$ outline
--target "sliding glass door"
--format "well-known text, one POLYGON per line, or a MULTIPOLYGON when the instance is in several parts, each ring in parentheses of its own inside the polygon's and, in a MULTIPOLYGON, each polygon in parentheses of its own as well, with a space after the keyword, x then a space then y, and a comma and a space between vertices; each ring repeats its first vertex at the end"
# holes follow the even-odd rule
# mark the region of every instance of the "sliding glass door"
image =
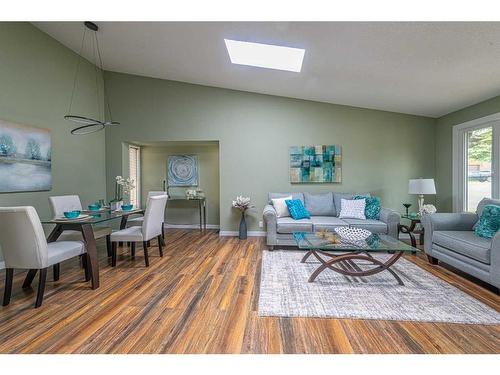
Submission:
POLYGON ((500 120, 484 118, 484 121, 478 120, 463 124, 454 127, 454 147, 453 151, 454 165, 454 187, 453 185, 455 211, 475 212, 479 201, 484 198, 499 198, 499 175, 498 170, 500 166, 499 160, 500 140, 500 120))

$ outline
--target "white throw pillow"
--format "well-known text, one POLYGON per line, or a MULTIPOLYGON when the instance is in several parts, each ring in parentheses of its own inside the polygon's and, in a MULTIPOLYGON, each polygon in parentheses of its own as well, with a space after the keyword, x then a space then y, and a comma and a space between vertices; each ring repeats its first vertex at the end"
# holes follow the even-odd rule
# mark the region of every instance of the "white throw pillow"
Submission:
POLYGON ((366 220, 365 211, 366 203, 366 199, 359 199, 353 200, 341 199, 341 210, 339 218, 344 218, 359 219, 366 220))
POLYGON ((285 202, 285 200, 291 200, 293 196, 289 196, 287 197, 272 199, 271 200, 273 205, 277 213, 277 217, 289 217, 290 215, 288 208, 285 202))

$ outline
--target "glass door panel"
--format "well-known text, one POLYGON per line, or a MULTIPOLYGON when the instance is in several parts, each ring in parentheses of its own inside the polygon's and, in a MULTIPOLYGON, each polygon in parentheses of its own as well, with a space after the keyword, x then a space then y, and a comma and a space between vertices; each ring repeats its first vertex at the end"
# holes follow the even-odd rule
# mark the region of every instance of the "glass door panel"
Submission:
POLYGON ((492 174, 493 170, 492 166, 493 156, 492 152, 493 138, 493 127, 490 126, 482 128, 466 131, 466 162, 467 178, 466 182, 465 207, 466 211, 475 212, 477 206, 480 200, 485 197, 492 198, 492 174))

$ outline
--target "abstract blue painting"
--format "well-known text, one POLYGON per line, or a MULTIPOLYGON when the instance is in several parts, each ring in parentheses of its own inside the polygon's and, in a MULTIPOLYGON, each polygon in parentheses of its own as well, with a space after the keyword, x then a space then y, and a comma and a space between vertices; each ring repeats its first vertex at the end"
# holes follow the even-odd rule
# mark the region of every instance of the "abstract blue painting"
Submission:
POLYGON ((197 155, 171 155, 168 159, 168 173, 167 177, 168 181, 168 186, 198 186, 198 160, 197 155))
POLYGON ((0 120, 0 192, 46 191, 52 189, 51 158, 51 136, 49 130, 22 125, 0 120))
POLYGON ((316 146, 294 146, 290 147, 290 183, 341 183, 341 168, 342 156, 341 147, 337 145, 320 145, 316 146))

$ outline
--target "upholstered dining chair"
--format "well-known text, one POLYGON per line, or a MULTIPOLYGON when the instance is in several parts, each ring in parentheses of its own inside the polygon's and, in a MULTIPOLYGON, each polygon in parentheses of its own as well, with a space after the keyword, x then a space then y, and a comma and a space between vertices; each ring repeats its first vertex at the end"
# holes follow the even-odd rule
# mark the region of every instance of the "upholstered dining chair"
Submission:
POLYGON ((165 195, 151 196, 148 200, 143 222, 141 226, 133 226, 111 233, 112 251, 112 267, 116 266, 117 248, 117 242, 131 242, 131 254, 133 258, 135 255, 135 244, 141 241, 143 245, 145 264, 147 268, 149 266, 148 247, 148 241, 156 237, 158 241, 160 256, 163 257, 162 240, 161 236, 163 224, 165 208, 167 200, 167 196, 165 195))
POLYGON ((0 207, 0 244, 4 257, 6 275, 3 306, 10 304, 14 269, 28 269, 29 271, 22 288, 29 288, 34 277, 39 271, 39 282, 35 308, 39 308, 42 304, 48 267, 58 264, 65 260, 82 255, 86 256, 85 244, 81 241, 60 241, 47 243, 40 219, 34 207, 28 206, 21 207, 0 207))
MULTIPOLYGON (((127 221, 127 226, 142 226, 144 220, 144 216, 138 216, 140 217, 130 218, 127 221)), ((168 197, 167 193, 164 191, 149 191, 148 194, 148 201, 153 196, 159 196, 164 195, 168 197)), ((162 231, 161 236, 163 241, 165 237, 164 226, 164 220, 162 223, 162 231)))
MULTIPOLYGON (((49 197, 49 201, 53 216, 56 217, 62 217, 65 211, 82 210, 82 207, 80 199, 78 195, 66 195, 62 196, 53 196, 49 197)), ((108 256, 111 256, 111 247, 110 236, 113 229, 109 227, 97 227, 93 227, 95 240, 106 237, 106 243, 108 256)), ((58 239, 58 241, 82 241, 83 239, 81 232, 73 230, 67 230, 62 233, 58 239)))

